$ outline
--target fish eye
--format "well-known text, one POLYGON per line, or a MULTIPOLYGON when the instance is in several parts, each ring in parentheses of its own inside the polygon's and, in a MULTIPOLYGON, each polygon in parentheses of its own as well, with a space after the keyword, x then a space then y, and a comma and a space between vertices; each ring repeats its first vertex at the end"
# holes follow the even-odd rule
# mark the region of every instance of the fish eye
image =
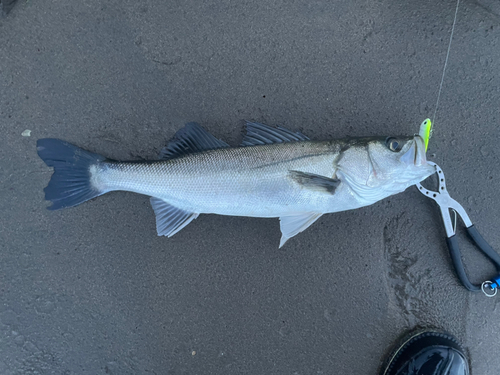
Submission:
POLYGON ((395 152, 399 152, 402 148, 402 143, 397 140, 396 138, 391 137, 386 140, 386 145, 391 151, 395 152))

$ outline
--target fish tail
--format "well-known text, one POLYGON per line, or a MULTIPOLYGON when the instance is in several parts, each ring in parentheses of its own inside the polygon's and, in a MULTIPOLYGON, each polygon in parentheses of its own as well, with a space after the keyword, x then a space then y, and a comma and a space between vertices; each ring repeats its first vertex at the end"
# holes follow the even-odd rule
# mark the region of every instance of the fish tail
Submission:
POLYGON ((93 185, 91 180, 92 174, 91 167, 95 166, 107 158, 87 151, 61 140, 57 139, 46 138, 37 140, 37 152, 41 159, 49 166, 54 168, 54 172, 49 183, 45 189, 45 199, 52 202, 52 205, 47 208, 50 210, 57 210, 62 208, 75 206, 107 192, 100 190, 93 185))

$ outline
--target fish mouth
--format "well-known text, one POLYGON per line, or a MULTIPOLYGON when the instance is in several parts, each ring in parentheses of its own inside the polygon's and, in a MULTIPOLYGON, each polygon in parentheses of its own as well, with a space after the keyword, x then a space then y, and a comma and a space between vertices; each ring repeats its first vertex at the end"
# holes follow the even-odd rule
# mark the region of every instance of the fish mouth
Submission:
POLYGON ((421 166, 427 164, 425 147, 425 143, 422 137, 416 135, 413 140, 412 144, 409 150, 402 156, 400 160, 405 163, 409 165, 421 166))

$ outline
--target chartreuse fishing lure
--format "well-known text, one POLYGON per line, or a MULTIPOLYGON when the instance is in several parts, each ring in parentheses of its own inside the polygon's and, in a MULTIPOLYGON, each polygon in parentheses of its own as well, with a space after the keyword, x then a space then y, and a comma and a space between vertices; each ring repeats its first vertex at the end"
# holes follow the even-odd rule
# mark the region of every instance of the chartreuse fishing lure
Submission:
POLYGON ((425 151, 427 151, 429 141, 432 135, 432 124, 431 120, 428 118, 422 122, 420 126, 419 132, 419 136, 424 140, 425 146, 425 151))

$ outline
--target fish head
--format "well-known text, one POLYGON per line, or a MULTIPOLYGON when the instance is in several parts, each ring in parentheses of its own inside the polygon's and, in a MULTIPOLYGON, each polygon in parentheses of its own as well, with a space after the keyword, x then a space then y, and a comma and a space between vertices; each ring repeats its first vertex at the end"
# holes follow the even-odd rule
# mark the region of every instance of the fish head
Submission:
POLYGON ((426 162, 425 143, 421 136, 409 136, 361 138, 348 141, 344 147, 337 164, 337 175, 340 180, 348 184, 358 199, 373 203, 388 196, 404 191, 408 187, 422 181, 435 172, 435 168, 426 162))

